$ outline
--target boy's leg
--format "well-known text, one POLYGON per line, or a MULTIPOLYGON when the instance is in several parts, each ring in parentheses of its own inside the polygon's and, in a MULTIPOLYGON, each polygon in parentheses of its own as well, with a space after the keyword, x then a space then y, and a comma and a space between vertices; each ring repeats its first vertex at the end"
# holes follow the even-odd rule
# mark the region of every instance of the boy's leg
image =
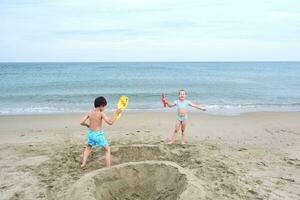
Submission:
POLYGON ((85 167, 85 166, 87 162, 87 160, 91 152, 92 148, 90 145, 87 145, 84 151, 83 155, 83 159, 81 167, 85 167))
POLYGON ((171 140, 170 144, 171 144, 175 143, 177 136, 179 129, 180 131, 181 122, 178 120, 176 120, 175 129, 172 137, 171 140))
POLYGON ((181 126, 182 136, 182 144, 186 144, 186 131, 185 133, 186 127, 186 120, 185 120, 181 122, 181 126))
POLYGON ((104 147, 105 152, 105 156, 106 166, 109 167, 111 166, 111 158, 110 145, 109 147, 108 145, 104 147))

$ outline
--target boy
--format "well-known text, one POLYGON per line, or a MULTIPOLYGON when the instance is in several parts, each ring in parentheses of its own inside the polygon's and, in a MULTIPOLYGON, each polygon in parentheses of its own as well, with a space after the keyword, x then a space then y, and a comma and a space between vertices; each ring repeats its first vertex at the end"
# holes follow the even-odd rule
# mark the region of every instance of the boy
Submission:
POLYGON ((186 99, 186 94, 185 90, 181 89, 179 92, 179 99, 175 101, 173 102, 175 103, 166 102, 166 104, 168 107, 172 107, 177 106, 177 113, 175 130, 171 139, 170 145, 171 144, 175 143, 177 136, 178 132, 180 129, 181 127, 182 135, 182 144, 186 144, 186 140, 185 133, 187 117, 187 107, 190 106, 199 109, 203 111, 205 111, 207 110, 200 105, 196 104, 195 104, 186 99))
POLYGON ((106 166, 109 167, 111 166, 111 157, 109 144, 104 136, 102 129, 102 120, 104 120, 107 124, 112 125, 116 120, 116 118, 122 111, 119 109, 116 110, 113 117, 109 117, 105 114, 104 110, 106 105, 107 105, 106 99, 104 97, 100 96, 95 99, 94 104, 95 109, 89 112, 81 119, 80 123, 82 126, 86 126, 89 129, 87 134, 88 142, 83 154, 83 159, 81 167, 85 167, 87 162, 87 159, 89 156, 93 147, 97 145, 101 148, 104 148, 105 152, 105 156, 106 166), (87 120, 89 120, 89 123, 87 123, 87 120))

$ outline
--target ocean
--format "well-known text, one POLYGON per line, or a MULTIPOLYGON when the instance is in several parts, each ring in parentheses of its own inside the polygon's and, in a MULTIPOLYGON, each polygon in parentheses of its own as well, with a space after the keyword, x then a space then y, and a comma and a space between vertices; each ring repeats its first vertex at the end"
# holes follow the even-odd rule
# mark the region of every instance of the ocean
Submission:
MULTIPOLYGON (((93 101, 98 96, 104 96, 108 102, 107 110, 115 110, 118 99, 121 95, 127 95, 129 99, 128 111, 175 111, 175 109, 164 109, 161 103, 161 93, 165 94, 167 100, 172 101, 177 100, 179 89, 186 89, 188 100, 205 106, 210 114, 238 114, 246 112, 263 111, 300 111, 300 62, 132 62, 100 62, 98 63, 0 63, 0 115, 63 113, 70 113, 85 112, 93 108, 93 101)), ((193 112, 201 112, 192 108, 188 109, 193 112)))

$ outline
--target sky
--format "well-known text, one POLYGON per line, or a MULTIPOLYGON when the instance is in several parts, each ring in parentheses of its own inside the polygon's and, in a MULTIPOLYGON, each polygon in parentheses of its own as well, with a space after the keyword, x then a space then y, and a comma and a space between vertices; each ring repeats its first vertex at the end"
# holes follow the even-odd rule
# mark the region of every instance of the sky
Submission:
POLYGON ((121 0, 48 0, 0 0, 0 62, 105 62, 114 61, 118 62, 127 61, 300 61, 300 0, 253 0, 249 1, 239 0, 121 0))

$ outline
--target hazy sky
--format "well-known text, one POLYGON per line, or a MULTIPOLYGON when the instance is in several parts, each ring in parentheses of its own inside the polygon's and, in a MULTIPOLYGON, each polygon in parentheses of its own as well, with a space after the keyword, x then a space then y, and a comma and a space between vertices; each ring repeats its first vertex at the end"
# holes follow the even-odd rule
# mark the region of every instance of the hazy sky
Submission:
POLYGON ((237 0, 187 0, 183 1, 175 0, 84 0, 80 1, 72 0, 0 0, 0 62, 7 61, 239 61, 300 60, 300 0, 253 0, 249 1, 237 0))

